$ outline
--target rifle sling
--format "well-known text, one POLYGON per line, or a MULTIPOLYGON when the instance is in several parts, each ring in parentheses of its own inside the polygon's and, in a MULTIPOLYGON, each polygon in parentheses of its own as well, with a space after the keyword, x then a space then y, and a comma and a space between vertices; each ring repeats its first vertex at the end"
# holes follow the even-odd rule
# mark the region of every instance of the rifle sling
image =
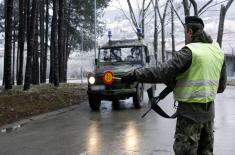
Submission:
POLYGON ((153 102, 151 108, 157 113, 161 116, 165 118, 172 119, 173 119, 177 117, 177 112, 175 113, 171 116, 168 115, 157 103, 156 101, 154 104, 153 102))

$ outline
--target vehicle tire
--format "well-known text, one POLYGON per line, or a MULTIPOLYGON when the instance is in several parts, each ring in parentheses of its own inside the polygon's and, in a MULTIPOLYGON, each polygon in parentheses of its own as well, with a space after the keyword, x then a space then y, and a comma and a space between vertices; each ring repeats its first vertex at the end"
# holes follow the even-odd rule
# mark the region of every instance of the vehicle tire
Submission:
POLYGON ((156 85, 152 85, 152 87, 147 90, 147 92, 149 99, 153 98, 155 94, 156 90, 156 85))
POLYGON ((112 103, 112 107, 115 111, 116 110, 120 109, 120 105, 119 100, 113 100, 112 103))
POLYGON ((91 110, 96 111, 98 111, 100 109, 101 99, 100 99, 96 97, 91 95, 90 94, 88 98, 89 100, 89 105, 91 109, 91 110))
POLYGON ((133 103, 135 108, 138 109, 142 107, 143 100, 144 94, 143 95, 144 90, 142 89, 144 89, 142 84, 140 83, 139 83, 136 88, 136 92, 133 97, 133 103))

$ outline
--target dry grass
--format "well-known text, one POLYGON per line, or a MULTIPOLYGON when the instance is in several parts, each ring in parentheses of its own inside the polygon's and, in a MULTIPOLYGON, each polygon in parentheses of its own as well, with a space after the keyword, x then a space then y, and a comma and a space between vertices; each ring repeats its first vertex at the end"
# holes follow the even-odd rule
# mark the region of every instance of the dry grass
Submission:
POLYGON ((20 119, 26 118, 30 116, 39 114, 51 111, 58 109, 76 104, 78 104, 87 99, 86 90, 86 86, 79 84, 60 84, 60 87, 56 88, 49 84, 45 84, 41 85, 34 86, 28 91, 22 91, 22 86, 16 86, 11 90, 7 91, 3 91, 3 88, 1 88, 0 99, 0 126, 9 123, 16 121, 20 119))

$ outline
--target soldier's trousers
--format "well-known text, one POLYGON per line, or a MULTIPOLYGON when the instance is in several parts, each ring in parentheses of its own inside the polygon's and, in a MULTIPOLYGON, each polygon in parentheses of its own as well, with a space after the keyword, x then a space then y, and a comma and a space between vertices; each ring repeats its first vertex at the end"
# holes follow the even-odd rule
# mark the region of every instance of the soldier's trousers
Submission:
POLYGON ((212 155, 213 153, 213 143, 214 139, 213 130, 213 121, 208 122, 201 124, 199 124, 187 118, 180 116, 177 119, 176 129, 175 134, 175 141, 173 147, 175 154, 176 155, 212 155))

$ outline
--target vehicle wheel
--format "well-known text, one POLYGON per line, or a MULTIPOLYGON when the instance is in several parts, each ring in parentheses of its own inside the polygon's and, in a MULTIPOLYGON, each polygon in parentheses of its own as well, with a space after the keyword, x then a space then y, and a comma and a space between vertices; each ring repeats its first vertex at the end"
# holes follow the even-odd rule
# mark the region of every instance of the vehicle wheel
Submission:
POLYGON ((112 102, 112 108, 115 110, 120 109, 120 105, 119 100, 115 100, 113 101, 112 102))
POLYGON ((152 87, 147 90, 147 92, 149 99, 153 98, 155 94, 156 89, 156 85, 153 85, 152 87))
POLYGON ((135 108, 138 109, 142 107, 143 99, 143 94, 144 96, 143 91, 143 85, 142 84, 138 84, 136 88, 136 94, 134 94, 133 99, 133 103, 135 108))
POLYGON ((98 111, 100 108, 101 100, 98 98, 94 96, 90 95, 89 94, 88 100, 89 98, 89 102, 90 108, 94 111, 98 111))

